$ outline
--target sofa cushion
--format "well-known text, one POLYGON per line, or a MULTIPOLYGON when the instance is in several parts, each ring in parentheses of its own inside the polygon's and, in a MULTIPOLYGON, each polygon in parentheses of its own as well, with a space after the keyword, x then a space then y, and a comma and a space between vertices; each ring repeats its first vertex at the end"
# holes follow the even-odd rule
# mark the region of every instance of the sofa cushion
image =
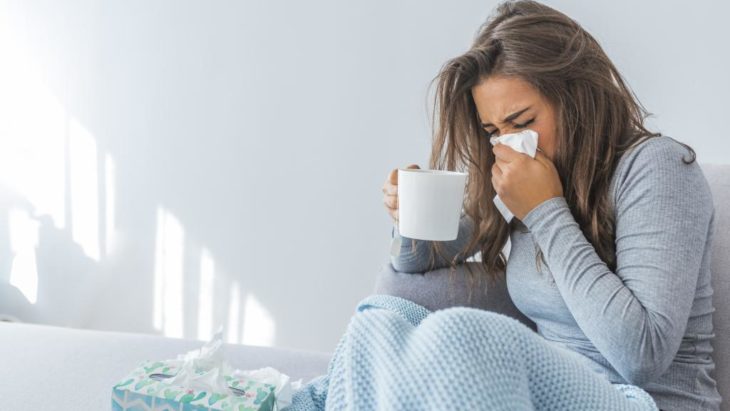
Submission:
POLYGON ((714 376, 718 384, 718 389, 723 399, 722 410, 730 411, 730 212, 727 206, 730 202, 730 164, 702 164, 701 166, 712 191, 715 210, 715 227, 712 248, 712 265, 713 304, 715 308, 713 316, 715 335, 712 346, 714 350, 713 356, 716 366, 714 376))
MULTIPOLYGON (((110 410, 112 387, 144 360, 170 359, 202 346, 206 342, 128 333, 77 329, 33 324, 0 323, 0 353, 3 375, 0 379, 0 410, 38 410, 47 409, 70 410, 110 410)), ((331 353, 325 353, 279 348, 226 344, 224 350, 225 359, 235 368, 247 370, 270 366, 290 376, 294 382, 300 378, 304 384, 315 377, 326 373, 331 353)))

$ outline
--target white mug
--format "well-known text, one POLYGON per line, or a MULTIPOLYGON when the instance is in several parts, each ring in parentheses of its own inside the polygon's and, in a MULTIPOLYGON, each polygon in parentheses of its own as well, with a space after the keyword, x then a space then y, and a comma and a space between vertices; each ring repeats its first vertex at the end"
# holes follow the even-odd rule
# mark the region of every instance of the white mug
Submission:
POLYGON ((399 169, 397 189, 398 193, 398 213, 397 228, 400 235, 408 238, 435 241, 451 241, 457 238, 461 213, 463 205, 467 173, 454 171, 419 169, 399 169))

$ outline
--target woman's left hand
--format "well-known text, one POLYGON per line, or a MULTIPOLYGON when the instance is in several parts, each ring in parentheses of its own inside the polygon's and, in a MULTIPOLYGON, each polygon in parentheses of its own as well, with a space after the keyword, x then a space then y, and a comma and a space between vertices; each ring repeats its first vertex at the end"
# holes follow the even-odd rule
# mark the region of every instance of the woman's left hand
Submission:
POLYGON ((519 152, 504 144, 499 143, 491 148, 497 160, 492 167, 492 175, 491 182, 496 192, 507 207, 520 221, 533 209, 543 202, 551 198, 563 196, 563 190, 559 175, 553 163, 539 148, 534 159, 527 154, 519 152))

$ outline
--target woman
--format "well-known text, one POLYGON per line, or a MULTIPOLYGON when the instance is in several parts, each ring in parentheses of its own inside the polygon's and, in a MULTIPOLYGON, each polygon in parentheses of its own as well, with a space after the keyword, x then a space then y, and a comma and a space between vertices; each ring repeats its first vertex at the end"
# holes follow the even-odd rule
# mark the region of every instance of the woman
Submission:
MULTIPOLYGON (((648 392, 658 408, 665 410, 719 410, 720 397, 710 373, 714 367, 710 343, 713 336, 709 262, 714 212, 710 190, 690 147, 644 128, 645 111, 594 38, 566 15, 534 1, 503 2, 480 30, 470 50, 446 63, 439 74, 436 101, 439 116, 429 168, 467 171, 469 175, 459 236, 452 242, 403 241, 391 261, 397 271, 420 272, 460 264, 479 251, 483 273, 470 273, 470 279, 496 278, 505 272, 509 294, 517 307, 537 325, 537 333, 493 313, 461 307, 427 313, 412 307, 401 309, 408 302, 372 300, 361 303, 336 352, 327 375, 299 392, 294 404, 328 406, 334 397, 339 405, 356 403, 357 399, 386 406, 394 404, 397 390, 355 376, 366 375, 403 384, 422 375, 412 371, 422 363, 407 361, 415 344, 423 362, 447 352, 454 342, 473 357, 473 364, 457 360, 431 363, 419 371, 443 373, 481 386, 468 394, 483 399, 500 397, 498 403, 473 402, 474 407, 496 409, 655 409, 653 404, 640 408, 631 398, 648 392), (538 132, 538 151, 534 159, 500 144, 492 147, 488 137, 527 129, 538 132), (491 200, 497 193, 516 218, 507 223, 491 200), (401 314, 414 328, 389 318, 385 327, 376 314, 388 310, 401 314), (400 365, 390 368, 378 359, 388 355, 400 365), (512 240, 509 261, 502 252, 508 238, 512 240), (631 395, 615 397, 617 391, 634 387, 631 395), (389 369, 376 375, 361 369, 389 369), (485 351, 476 342, 490 345, 485 351), (499 384, 508 378, 512 385, 499 384)), ((389 214, 397 220, 397 173, 393 169, 383 189, 389 214)))

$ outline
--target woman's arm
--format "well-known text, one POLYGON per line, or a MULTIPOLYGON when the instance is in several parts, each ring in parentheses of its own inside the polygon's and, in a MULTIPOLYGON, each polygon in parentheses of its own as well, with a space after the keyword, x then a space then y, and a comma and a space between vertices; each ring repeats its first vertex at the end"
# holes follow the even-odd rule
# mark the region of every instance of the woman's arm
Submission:
POLYGON ((545 201, 529 212, 523 220, 543 252, 561 295, 581 329, 601 353, 628 382, 639 385, 653 380, 668 368, 677 352, 688 321, 702 260, 706 249, 714 211, 710 189, 697 162, 685 165, 682 160, 688 152, 672 140, 650 141, 636 148, 636 152, 629 153, 618 179, 615 194, 617 272, 611 272, 587 240, 570 211, 564 197, 555 197, 545 201))
MULTIPOLYGON (((396 272, 421 273, 447 267, 449 266, 449 262, 443 258, 437 253, 434 253, 435 261, 434 267, 429 267, 431 250, 431 241, 423 240, 415 240, 416 245, 415 250, 412 246, 413 239, 406 237, 400 235, 395 225, 392 231, 392 240, 391 263, 396 272)), ((466 246, 469 241, 474 229, 474 224, 470 217, 462 211, 459 223, 459 228, 456 240, 440 242, 442 251, 446 257, 450 260, 466 246)), ((467 259, 475 254, 478 247, 475 247, 472 251, 457 259, 457 264, 461 264, 467 259)))

